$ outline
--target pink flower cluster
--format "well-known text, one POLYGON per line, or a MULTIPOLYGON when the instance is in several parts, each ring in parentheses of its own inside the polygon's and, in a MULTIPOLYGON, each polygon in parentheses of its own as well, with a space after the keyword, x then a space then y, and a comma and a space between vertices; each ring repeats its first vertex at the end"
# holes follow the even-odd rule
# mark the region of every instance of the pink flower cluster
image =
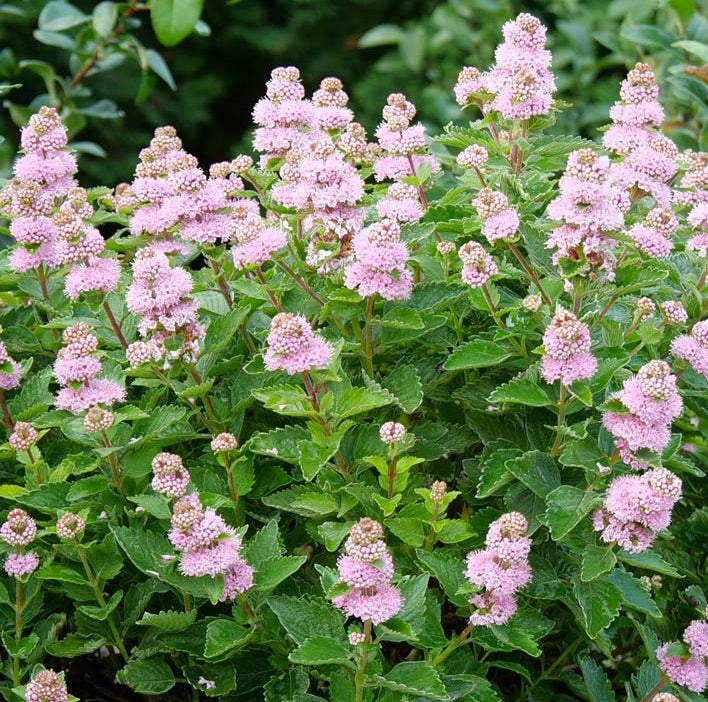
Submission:
POLYGON ((603 137, 603 145, 612 152, 625 155, 648 143, 657 132, 664 119, 664 111, 658 100, 659 91, 654 74, 650 66, 644 63, 637 63, 622 82, 620 89, 620 101, 615 103, 610 112, 612 124, 603 137))
POLYGON ((153 478, 151 484, 153 490, 170 498, 176 499, 184 496, 190 481, 190 476, 188 472, 184 467, 181 457, 176 454, 165 452, 161 452, 154 457, 151 464, 153 473, 153 478))
POLYGON ((55 246, 58 265, 73 264, 66 277, 64 287, 66 294, 74 301, 83 293, 94 291, 105 295, 115 290, 119 282, 121 270, 119 262, 115 259, 101 256, 105 248, 104 240, 99 231, 91 225, 93 210, 87 199, 87 194, 84 189, 76 186, 69 192, 53 217, 57 237, 55 246))
POLYGON ((613 264, 610 253, 614 243, 606 234, 624 228, 624 212, 629 206, 629 199, 609 181, 610 164, 608 157, 599 155, 590 149, 581 149, 570 154, 565 171, 559 182, 560 194, 548 205, 547 216, 562 223, 552 231, 546 243, 546 248, 555 249, 552 257, 555 264, 562 258, 577 260, 582 254, 595 267, 611 271, 613 264))
POLYGON ((544 333, 543 340, 544 354, 541 367, 541 375, 547 383, 552 383, 556 380, 560 380, 563 385, 569 385, 578 380, 591 378, 597 369, 597 362, 590 352, 591 346, 591 340, 588 326, 578 320, 572 312, 560 309, 556 313, 544 333))
POLYGON ((621 390, 611 395, 609 399, 619 401, 626 410, 622 412, 612 411, 604 411, 602 419, 604 427, 615 437, 615 444, 625 462, 635 468, 644 468, 643 463, 632 457, 631 452, 646 448, 660 454, 668 444, 671 436, 670 432, 672 421, 681 414, 683 406, 681 397, 676 387, 676 379, 667 363, 655 359, 643 366, 636 375, 626 380, 621 390))
POLYGON ((495 63, 486 73, 480 73, 476 68, 466 67, 462 69, 455 87, 456 102, 464 106, 471 100, 482 103, 481 108, 486 113, 497 110, 505 119, 526 120, 533 116, 548 114, 552 104, 552 95, 555 90, 555 80, 551 70, 551 53, 545 48, 546 29, 536 17, 527 13, 521 13, 512 21, 506 22, 502 29, 504 41, 495 51, 495 63))
POLYGON ((514 208, 510 206, 507 196, 500 192, 494 191, 489 188, 484 188, 479 191, 472 204, 476 209, 483 223, 482 232, 490 244, 494 244, 497 240, 511 238, 518 230, 520 223, 519 217, 514 208))
POLYGON ((410 124, 416 113, 416 107, 401 92, 388 95, 387 103, 382 112, 383 120, 375 131, 381 153, 374 161, 374 175, 378 182, 388 179, 397 180, 403 177, 416 175, 421 165, 426 163, 434 174, 440 171, 440 166, 436 159, 426 153, 425 127, 420 123, 410 124))
POLYGON ((190 478, 189 474, 184 468, 180 456, 168 453, 159 453, 152 461, 153 475, 152 488, 170 498, 175 499, 171 517, 171 529, 168 535, 169 542, 180 552, 179 570, 185 575, 194 577, 209 576, 213 578, 220 575, 224 580, 224 587, 220 597, 220 601, 230 601, 253 586, 253 569, 241 555, 241 539, 212 508, 203 509, 198 493, 185 494, 190 478))
POLYGON ((311 102, 305 99, 305 90, 301 83, 298 69, 294 67, 278 67, 272 71, 270 79, 266 85, 266 96, 257 103, 253 110, 253 120, 259 126, 255 129, 253 144, 255 149, 263 154, 261 158, 261 166, 265 167, 271 159, 284 157, 294 144, 299 142, 303 131, 312 125, 315 115, 315 109, 311 102))
POLYGON ((463 268, 461 274, 462 281, 474 289, 483 286, 492 277, 498 273, 498 269, 493 259, 484 249, 481 245, 475 242, 468 242, 462 245, 458 251, 458 255, 463 263, 463 268))
POLYGON ((507 622, 516 611, 517 606, 514 594, 531 580, 531 570, 527 560, 532 541, 524 535, 528 527, 527 519, 520 512, 508 512, 490 524, 485 541, 486 548, 470 552, 467 557, 465 575, 468 581, 482 590, 468 601, 473 609, 470 619, 471 625, 498 625, 507 622))
POLYGON ((410 223, 418 221, 423 215, 423 209, 419 199, 418 193, 415 187, 401 182, 394 182, 389 187, 387 191, 386 196, 379 201, 376 206, 377 212, 380 218, 394 220, 400 223, 410 223))
POLYGON ((0 539, 15 549, 5 558, 4 569, 9 576, 19 578, 31 574, 39 566, 39 560, 36 554, 32 551, 23 552, 23 547, 32 542, 37 535, 37 525, 27 512, 18 508, 9 512, 4 523, 0 527, 0 539))
POLYGON ((705 257, 708 253, 708 153, 688 150, 681 155, 681 160, 686 164, 686 170, 680 182, 680 189, 676 189, 673 194, 674 201, 679 205, 686 205, 691 208, 686 219, 688 224, 695 232, 686 243, 686 250, 696 251, 700 256, 705 257))
POLYGON ((694 692, 699 693, 708 688, 708 622, 701 620, 695 620, 684 630, 682 638, 687 650, 684 656, 669 655, 670 644, 664 644, 656 650, 656 655, 660 668, 672 682, 685 687, 694 692))
POLYGON ((378 294, 386 300, 401 300, 410 297, 413 285, 413 277, 411 271, 405 267, 409 254, 406 244, 400 240, 401 227, 396 221, 385 219, 367 226, 354 236, 353 243, 354 261, 348 264, 345 272, 344 283, 348 288, 357 290, 363 298, 378 294))
POLYGON ((332 347, 321 337, 313 332, 312 328, 303 316, 286 313, 279 313, 273 318, 267 340, 267 347, 264 357, 265 367, 271 371, 282 370, 291 375, 297 373, 325 367, 329 364, 332 354, 332 347))
POLYGON ((9 354, 3 342, 0 340, 0 391, 5 390, 11 390, 16 388, 20 385, 21 370, 19 365, 9 354))
POLYGON ((66 686, 61 676, 51 669, 44 669, 37 673, 25 687, 24 696, 25 702, 67 702, 68 698, 68 694, 66 686))
POLYGON ((305 215, 302 221, 302 233, 309 236, 307 262, 325 273, 338 268, 338 260, 347 256, 348 239, 361 228, 366 213, 358 204, 364 193, 364 183, 352 161, 367 157, 369 149, 363 128, 352 120, 353 116, 347 105, 348 97, 337 78, 324 78, 311 100, 307 100, 296 67, 275 68, 267 85, 267 95, 254 107, 254 118, 260 126, 255 132, 254 147, 263 153, 261 166, 276 156, 285 160, 279 169, 279 180, 272 190, 274 200, 305 215))
POLYGON ((601 532, 601 538, 606 543, 616 543, 630 553, 640 553, 650 548, 658 533, 670 525, 673 506, 681 498, 682 484, 679 478, 666 469, 658 468, 646 472, 641 475, 619 476, 610 483, 603 507, 593 513, 593 523, 595 530, 601 532))
POLYGON ((673 340, 671 346, 671 351, 674 356, 689 363, 695 372, 701 374, 708 379, 708 321, 701 321, 694 325, 689 334, 682 335, 673 340))
POLYGON ((53 369, 56 381, 61 387, 55 398, 55 405, 58 409, 73 412, 83 412, 96 405, 110 406, 125 399, 125 390, 113 381, 96 377, 102 372, 102 364, 95 354, 98 350, 98 341, 85 322, 80 322, 69 327, 63 332, 62 340, 65 345, 59 350, 53 369))
POLYGON ((332 602, 335 607, 344 611, 347 616, 356 617, 365 621, 369 620, 376 625, 388 620, 397 614, 403 606, 403 599, 400 591, 391 584, 394 571, 393 561, 383 540, 383 527, 377 522, 366 517, 361 519, 352 527, 344 545, 344 552, 337 561, 340 580, 350 588, 348 592, 333 598, 332 602))
POLYGON ((236 269, 242 269, 248 266, 259 266, 269 260, 275 252, 287 245, 287 238, 285 232, 278 228, 267 226, 260 214, 258 203, 253 200, 244 198, 234 201, 231 210, 231 215, 229 223, 229 233, 233 245, 231 251, 232 259, 236 269))
POLYGON ((133 182, 116 189, 115 202, 117 210, 131 213, 130 230, 135 236, 146 233, 154 237, 153 245, 164 251, 186 251, 184 244, 173 240, 178 235, 185 241, 192 241, 202 244, 213 244, 227 239, 229 230, 229 207, 233 192, 244 190, 243 181, 235 174, 239 169, 239 162, 214 164, 208 178, 199 165, 197 159, 183 149, 182 143, 173 127, 165 126, 157 129, 148 147, 141 151, 133 182))
POLYGON ((139 316, 138 331, 145 340, 132 343, 127 350, 127 357, 132 368, 147 362, 164 359, 166 368, 173 359, 182 358, 189 362, 195 361, 200 354, 199 342, 204 336, 204 329, 197 317, 198 302, 191 296, 193 282, 189 273, 181 267, 171 267, 167 255, 152 246, 137 250, 133 264, 133 280, 126 292, 126 304, 130 312, 139 316))
POLYGON ((647 214, 645 223, 638 223, 629 229, 628 234, 642 252, 649 256, 657 258, 666 258, 674 247, 671 238, 678 228, 679 223, 671 207, 660 207, 656 206, 647 214))
POLYGON ((56 247, 58 233, 53 218, 57 206, 75 185, 73 175, 77 170, 76 158, 66 150, 67 132, 55 108, 43 106, 38 113, 32 116, 21 134, 21 144, 25 154, 16 161, 14 168, 14 177, 3 190, 2 197, 3 213, 11 219, 10 233, 19 245, 11 254, 9 265, 13 271, 24 272, 44 266, 53 267, 59 264, 56 247))

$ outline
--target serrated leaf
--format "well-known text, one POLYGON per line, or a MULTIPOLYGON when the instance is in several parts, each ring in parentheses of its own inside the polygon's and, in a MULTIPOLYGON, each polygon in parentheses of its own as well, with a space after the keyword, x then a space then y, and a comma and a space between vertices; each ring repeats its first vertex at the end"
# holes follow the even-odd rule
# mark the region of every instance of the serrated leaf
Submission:
POLYGON ((233 621, 225 619, 218 619, 210 622, 207 626, 204 653, 205 658, 217 658, 222 656, 233 649, 244 644, 251 634, 250 630, 240 625, 233 621))
POLYGON ((115 610, 121 600, 123 595, 123 591, 116 591, 110 598, 104 607, 91 605, 79 605, 76 610, 92 619, 100 621, 105 621, 110 614, 115 610))
POLYGON ((196 619, 197 610, 193 609, 192 611, 188 612, 169 610, 156 613, 145 612, 142 617, 136 624, 142 626, 151 626, 164 631, 180 631, 189 627, 196 619))
POLYGON ((146 494, 144 495, 137 495, 129 496, 128 499, 143 509, 144 511, 158 519, 170 520, 171 514, 169 505, 166 499, 161 495, 146 494))
POLYGON ((72 658, 88 654, 95 651, 105 643, 105 639, 98 635, 86 635, 70 633, 61 640, 46 645, 45 650, 51 655, 61 658, 72 658))
POLYGON ((336 404, 336 415, 340 420, 378 408, 390 404, 392 399, 389 393, 379 391, 372 388, 352 387, 346 389, 339 397, 336 404))
POLYGON ((593 509, 602 503, 601 497, 593 492, 586 492, 574 486, 562 485, 547 495, 546 523, 554 540, 562 539, 566 535, 593 509))
POLYGON ((501 363, 512 355, 511 350, 503 347, 499 343, 480 339, 475 339, 455 349, 448 357, 444 364, 444 368, 449 371, 494 366, 501 363))
POLYGON ((613 547, 605 547, 588 544, 584 549, 582 554, 581 579, 584 582, 588 582, 610 571, 614 566, 617 560, 614 551, 613 547))
POLYGON ((304 390, 300 387, 295 385, 284 385, 272 386, 258 389, 254 389, 250 392, 256 399, 263 403, 266 408, 281 415, 302 417, 311 415, 313 411, 311 402, 304 390))
POLYGON ((116 677, 120 682, 129 686, 136 692, 148 695, 158 695, 169 691, 175 684, 175 676, 167 663, 159 659, 151 658, 152 659, 131 660, 118 672, 116 677))
POLYGON ((325 636, 342 642, 346 640, 344 628, 345 618, 343 614, 322 598, 308 597, 300 598, 280 595, 269 597, 267 601, 268 605, 274 613, 287 633, 297 644, 301 644, 313 636, 325 636))
POLYGON ((381 385, 395 396, 395 402, 403 411, 409 414, 415 411, 421 405, 423 398, 423 390, 420 377, 415 367, 408 365, 404 365, 396 368, 381 381, 381 385))
POLYGON ((545 391, 535 383, 525 378, 515 379, 499 387, 492 392, 489 397, 489 401, 494 404, 509 403, 513 403, 536 407, 544 407, 552 404, 552 403, 545 391))
POLYGON ((589 695, 590 702, 614 702, 616 698, 609 680, 604 670, 584 651, 578 655, 578 661, 589 695))
POLYGON ((329 637, 321 636, 315 636, 307 639, 297 648, 289 654, 289 659, 296 664, 316 666, 323 665, 341 665, 351 668, 355 668, 351 660, 351 649, 342 642, 329 637))
POLYGON ((656 618, 662 618, 662 613, 652 598, 650 594, 642 584, 640 580, 634 577, 629 572, 618 569, 613 569, 605 579, 614 585, 621 593, 623 597, 625 607, 637 610, 656 618))
POLYGON ((253 453, 275 457, 288 463, 297 464, 300 456, 298 443, 309 438, 309 434, 305 428, 300 426, 286 426, 277 428, 271 431, 254 434, 248 442, 248 449, 253 453))
POLYGON ((339 501, 334 495, 324 492, 315 486, 297 485, 262 498, 262 501, 265 505, 307 517, 318 516, 324 516, 338 512, 339 508, 339 501))
POLYGON ((376 675, 367 676, 367 685, 382 687, 402 693, 419 696, 423 698, 440 702, 447 702, 450 698, 437 672, 430 664, 423 662, 403 662, 398 664, 384 676, 376 675))
POLYGON ((671 577, 680 578, 684 577, 674 567, 658 555, 652 551, 648 551, 638 554, 630 554, 621 550, 618 554, 618 559, 628 565, 635 567, 653 571, 671 577))
POLYGON ((619 613, 623 600, 623 596, 617 587, 604 579, 597 579, 590 583, 584 583, 577 576, 573 581, 573 591, 582 613, 585 627, 590 638, 596 638, 601 631, 610 625, 619 613))
POLYGON ((255 587, 260 590, 270 590, 299 570, 308 559, 304 556, 287 556, 274 559, 266 562, 256 569, 254 577, 255 587))
POLYGON ((560 486, 560 474, 555 462, 548 454, 537 451, 529 451, 518 457, 507 461, 505 466, 508 471, 535 494, 543 499, 552 491, 560 486))
POLYGON ((423 566, 439 583, 451 603, 457 606, 464 606, 467 602, 467 598, 457 593, 465 583, 464 572, 464 563, 462 559, 451 555, 444 550, 439 549, 429 552, 418 549, 415 556, 423 566))
POLYGON ((423 522, 419 519, 413 518, 402 517, 400 518, 393 518, 385 520, 385 525, 388 530, 406 544, 416 547, 421 547, 425 540, 425 534, 423 526, 423 522))
POLYGON ((498 449, 492 453, 483 460, 481 473, 477 485, 476 496, 481 499, 485 499, 494 494, 514 480, 514 475, 506 469, 506 462, 521 456, 521 451, 517 449, 498 449))

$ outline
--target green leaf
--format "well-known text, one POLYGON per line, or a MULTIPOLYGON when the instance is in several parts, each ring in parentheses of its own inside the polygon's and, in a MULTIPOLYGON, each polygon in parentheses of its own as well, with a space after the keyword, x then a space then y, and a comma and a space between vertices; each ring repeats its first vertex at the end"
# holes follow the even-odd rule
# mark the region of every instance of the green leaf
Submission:
POLYGON ((70 658, 82 656, 93 652, 105 644, 105 639, 98 635, 86 635, 70 633, 61 640, 46 645, 45 648, 48 654, 61 658, 70 658))
POLYGON ((511 651, 520 650, 534 657, 540 656, 542 652, 538 642, 554 628, 554 622, 537 612, 529 610, 517 612, 506 624, 481 628, 474 638, 486 649, 496 651, 511 651))
POLYGON ((299 458, 299 463, 304 479, 308 481, 312 481, 335 453, 338 449, 338 441, 331 445, 323 446, 313 441, 306 440, 298 442, 299 458))
POLYGON ((208 697, 223 697, 233 690, 236 685, 235 671, 232 662, 222 663, 202 663, 183 666, 182 671, 192 687, 208 697))
POLYGON ((695 56, 703 63, 708 63, 708 45, 702 41, 688 40, 682 40, 672 43, 672 46, 687 52, 695 56))
POLYGON ((63 0, 52 0, 44 5, 38 19, 38 29, 48 32, 61 32, 87 22, 89 17, 76 7, 63 0))
POLYGON ((325 522, 317 527, 317 532, 323 540, 327 551, 332 552, 336 551, 347 536, 353 524, 350 520, 346 522, 325 522))
POLYGON ((280 595, 269 597, 267 601, 268 605, 290 637, 298 644, 303 644, 309 637, 318 636, 330 637, 342 642, 346 640, 344 628, 345 618, 343 614, 322 598, 308 597, 300 598, 280 595))
POLYGON ((191 33, 201 15, 203 0, 151 0, 151 22, 158 40, 165 46, 171 47, 179 43, 191 33))
POLYGON ((423 329, 425 325, 421 316, 417 311, 409 307, 394 307, 381 318, 376 318, 372 321, 379 326, 397 329, 412 329, 416 330, 423 329))
POLYGON ((447 519, 439 523, 441 527, 437 532, 437 537, 440 542, 448 544, 457 543, 468 540, 476 534, 467 521, 460 519, 447 519))
POLYGON ((654 25, 636 24, 622 30, 620 36, 626 40, 639 45, 657 49, 668 48, 677 38, 675 34, 670 33, 663 29, 654 25))
POLYGON ((519 457, 507 461, 504 467, 535 494, 544 499, 552 491, 560 486, 560 474, 554 460, 547 454, 537 451, 529 451, 519 457))
POLYGON ((243 645, 251 634, 250 630, 240 625, 233 621, 225 619, 217 619, 210 622, 207 626, 204 653, 205 658, 218 658, 235 648, 243 645))
POLYGON ((177 86, 167 63, 160 53, 152 49, 146 49, 146 56, 148 67, 166 83, 173 91, 177 91, 177 86))
POLYGON ((586 686, 591 702, 614 702, 616 698, 609 680, 605 672, 590 656, 587 651, 583 651, 578 656, 578 661, 586 686))
POLYGON ((314 485, 297 485, 262 498, 262 501, 265 505, 307 517, 318 516, 325 516, 339 511, 339 501, 335 496, 322 490, 314 485))
POLYGON ((300 457, 298 443, 309 438, 309 434, 303 426, 286 426, 274 429, 268 432, 257 433, 252 436, 248 443, 248 449, 253 453, 275 457, 289 463, 297 464, 300 457))
POLYGON ((299 647, 290 653, 289 658, 293 663, 312 666, 327 665, 341 665, 351 668, 355 668, 351 660, 352 655, 350 647, 339 641, 329 637, 321 636, 315 636, 305 640, 299 647))
POLYGON ((88 585, 85 575, 69 567, 60 565, 47 565, 40 568, 36 573, 36 577, 41 580, 56 580, 60 582, 64 582, 82 585, 88 585))
POLYGON ((151 626, 164 631, 180 631, 189 627, 196 619, 197 610, 194 609, 189 612, 185 612, 170 610, 153 613, 145 612, 142 617, 136 624, 142 626, 151 626))
POLYGON ((618 569, 613 569, 606 578, 606 580, 616 586, 623 596, 625 607, 637 610, 656 618, 661 618, 662 614, 660 610, 649 593, 639 580, 626 571, 618 569))
POLYGON ((359 40, 358 44, 359 48, 370 48, 388 45, 398 44, 404 35, 403 30, 398 25, 390 24, 382 24, 374 27, 363 34, 359 40))
POLYGON ((477 485, 476 496, 481 499, 485 499, 499 491, 502 488, 510 483, 514 478, 513 474, 506 469, 506 462, 521 456, 521 451, 517 449, 498 449, 483 459, 482 466, 482 470, 477 485))
POLYGON ((415 695, 430 700, 445 702, 451 699, 448 694, 437 672, 430 664, 423 662, 403 662, 398 664, 384 676, 376 675, 370 675, 367 679, 367 685, 377 686, 410 695, 415 695))
POLYGON ((342 419, 366 412, 376 408, 391 404, 392 400, 391 396, 387 393, 372 388, 352 387, 345 390, 338 399, 336 405, 336 415, 338 419, 342 419))
POLYGON ((683 575, 670 564, 651 550, 638 554, 630 554, 623 551, 618 552, 618 559, 628 565, 639 568, 653 571, 668 576, 682 579, 683 575))
POLYGON ((511 351, 502 347, 499 343, 482 339, 475 339, 455 349, 448 357, 444 364, 444 368, 449 371, 492 366, 498 365, 512 355, 511 351))
POLYGON ((313 414, 313 410, 311 402, 303 389, 300 386, 283 384, 281 385, 252 390, 251 393, 256 399, 263 403, 266 408, 281 415, 305 417, 313 414))
POLYGON ((421 547, 425 540, 425 534, 422 521, 420 519, 403 517, 386 519, 384 524, 389 531, 406 544, 416 547, 421 547))
POLYGON ((588 582, 610 571, 614 566, 617 560, 614 552, 613 547, 605 547, 589 544, 583 549, 581 571, 581 581, 588 582))
POLYGON ((128 499, 143 509, 144 511, 158 519, 168 520, 171 516, 170 508, 166 499, 160 495, 149 494, 129 496, 128 499))
POLYGON ((499 387, 492 392, 489 397, 489 401, 495 404, 508 403, 513 403, 537 407, 544 407, 552 404, 546 392, 534 382, 524 378, 515 379, 499 387))
POLYGON ((118 7, 116 3, 109 0, 106 0, 96 5, 92 13, 92 23, 94 31, 102 38, 106 38, 110 36, 116 24, 118 17, 118 7))
POLYGON ((87 550, 87 555, 94 572, 95 577, 100 580, 109 580, 117 575, 122 569, 123 560, 120 552, 116 544, 115 538, 109 534, 104 537, 103 541, 97 542, 90 545, 87 550))
POLYGON ((256 588, 263 590, 270 590, 299 570, 308 559, 304 556, 285 556, 267 561, 255 570, 254 580, 256 588))
POLYGON ((82 605, 77 607, 77 611, 78 611, 92 619, 101 621, 105 621, 110 614, 115 610, 121 600, 123 595, 123 591, 117 591, 110 598, 105 607, 89 605, 82 605))
POLYGON ((577 576, 573 581, 573 591, 580 606, 586 631, 591 638, 596 638, 601 631, 610 625, 619 613, 623 600, 622 594, 617 587, 603 579, 597 579, 590 583, 584 583, 577 576))
POLYGON ((381 381, 381 385, 395 396, 397 405, 405 412, 409 414, 415 411, 421 405, 423 398, 423 390, 420 377, 414 366, 408 365, 404 365, 396 368, 381 381))
POLYGON ((419 549, 415 552, 417 559, 423 566, 439 583, 451 603, 459 607, 467 604, 467 597, 457 593, 466 582, 464 575, 464 563, 461 558, 455 557, 440 549, 430 552, 419 549))
POLYGON ((593 492, 586 492, 574 486, 562 485, 547 495, 546 523, 551 533, 552 538, 557 541, 561 539, 571 531, 590 511, 602 503, 601 497, 593 492))
POLYGON ((118 681, 129 686, 136 692, 148 695, 158 695, 169 691, 175 684, 175 677, 168 664, 159 659, 152 658, 150 659, 132 660, 118 672, 116 677, 118 681))

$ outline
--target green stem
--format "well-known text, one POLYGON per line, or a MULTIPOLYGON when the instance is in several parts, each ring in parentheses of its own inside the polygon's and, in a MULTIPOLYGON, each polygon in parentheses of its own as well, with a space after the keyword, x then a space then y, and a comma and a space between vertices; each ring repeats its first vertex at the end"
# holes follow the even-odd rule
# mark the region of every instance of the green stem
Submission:
POLYGON ((466 643, 468 639, 467 638, 473 627, 473 624, 468 624, 448 645, 445 649, 444 649, 433 659, 432 664, 433 666, 437 666, 445 660, 458 648, 466 643))
POLYGON ((124 349, 128 349, 128 344, 123 334, 120 326, 113 313, 107 300, 104 300, 102 305, 110 324, 120 344, 124 349))
POLYGON ((535 272, 515 243, 509 241, 509 247, 512 252, 537 288, 541 296, 545 303, 552 307, 552 304, 550 299, 542 287, 539 279, 535 272))
POLYGON ((394 483, 396 475, 396 471, 395 454, 391 453, 389 457, 388 472, 388 487, 387 496, 389 500, 392 499, 394 491, 394 483))
MULTIPOLYGON (((85 572, 94 595, 100 607, 105 607, 106 603, 105 599, 86 557, 83 547, 77 543, 77 549, 85 572)), ((129 660, 129 655, 114 619, 113 612, 111 612, 106 619, 110 629, 116 646, 120 652, 125 661, 129 660)))
MULTIPOLYGON (((22 631, 23 627, 22 620, 22 616, 24 608, 22 583, 20 579, 16 577, 15 608, 15 638, 19 649, 19 642, 22 637, 22 631)), ((15 687, 20 684, 20 661, 19 657, 13 657, 13 682, 15 687)))
POLYGON ((583 640, 584 636, 579 636, 567 647, 565 649, 548 669, 547 669, 525 690, 524 694, 519 696, 517 702, 525 701, 529 699, 529 693, 537 687, 542 682, 550 678, 553 673, 566 661, 568 657, 577 647, 583 640))
POLYGON ((651 702, 656 694, 669 682, 669 679, 662 673, 661 677, 658 683, 641 698, 640 702, 651 702))
MULTIPOLYGON (((114 453, 109 453, 107 457, 116 487, 125 501, 127 497, 119 467, 114 453)), ((104 430, 102 430, 101 433, 102 441, 104 448, 112 448, 109 439, 104 430)))
POLYGON ((371 638, 372 625, 371 620, 364 621, 364 649, 359 660, 355 676, 355 695, 354 702, 363 702, 365 681, 369 660, 369 652, 368 648, 371 638))
POLYGON ((374 312, 375 300, 375 295, 368 297, 365 320, 365 342, 364 351, 366 370, 369 376, 373 377, 373 330, 372 321, 374 312))
POLYGON ((216 262, 212 259, 208 259, 210 266, 215 274, 217 283, 222 294, 230 310, 233 309, 233 301, 227 284, 225 279, 216 262))
MULTIPOLYGON (((219 418, 208 392, 202 394, 202 400, 208 416, 214 422, 218 425, 220 424, 219 418)), ((188 371, 194 382, 198 385, 203 385, 205 382, 203 378, 194 365, 188 364, 188 371)))
POLYGON ((321 306, 324 306, 324 302, 312 289, 305 280, 300 277, 291 267, 282 260, 275 261, 296 283, 301 289, 305 292, 316 302, 321 306))
POLYGON ((562 435, 562 429, 565 419, 567 404, 567 387, 561 380, 560 391, 560 395, 558 407, 558 413, 557 428, 555 440, 551 450, 550 455, 554 458, 558 453, 560 448, 562 435))
POLYGON ((238 504, 239 498, 236 492, 233 477, 232 466, 229 453, 227 450, 224 454, 225 464, 229 489, 234 509, 237 525, 239 522, 238 504))
MULTIPOLYGON (((485 283, 481 287, 482 292, 492 317, 499 328, 506 329, 506 326, 503 320, 499 317, 499 312, 495 305, 485 283)), ((519 355, 525 358, 529 357, 521 345, 515 338, 510 337, 510 341, 519 355)))
POLYGON ((271 303, 278 313, 282 313, 283 309, 275 295, 269 290, 267 281, 264 276, 260 266, 255 269, 255 274, 259 281, 263 286, 266 293, 271 303))
POLYGON ((190 613, 192 610, 192 603, 190 595, 186 591, 181 591, 185 613, 190 613))
POLYGON ((4 418, 4 422, 9 432, 13 432, 14 424, 3 390, 0 390, 0 407, 2 411, 4 418))

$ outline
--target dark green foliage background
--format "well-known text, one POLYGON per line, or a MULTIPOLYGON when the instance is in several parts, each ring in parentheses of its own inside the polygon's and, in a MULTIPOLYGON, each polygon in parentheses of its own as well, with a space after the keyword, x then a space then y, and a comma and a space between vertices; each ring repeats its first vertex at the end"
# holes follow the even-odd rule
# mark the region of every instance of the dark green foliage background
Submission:
MULTIPOLYGON (((90 155, 81 159, 85 185, 116 183, 131 178, 137 151, 146 144, 154 127, 171 122, 178 129, 187 149, 207 164, 249 149, 250 109, 264 92, 264 84, 273 66, 297 65, 310 92, 327 74, 342 77, 356 113, 370 131, 375 127, 388 92, 406 92, 433 133, 450 121, 460 121, 462 116, 451 95, 456 76, 463 63, 486 67, 500 38, 499 26, 522 9, 538 15, 547 24, 561 98, 573 104, 555 127, 557 133, 578 132, 595 139, 627 68, 640 58, 648 58, 659 73, 673 139, 684 148, 703 142, 706 119, 706 83, 684 72, 682 63, 702 65, 699 57, 670 45, 679 40, 708 41, 708 22, 699 2, 679 0, 657 3, 644 0, 529 0, 525 2, 488 0, 245 0, 235 3, 207 0, 202 18, 211 28, 211 36, 193 34, 175 48, 160 48, 144 12, 141 27, 132 31, 146 46, 157 49, 170 67, 178 87, 176 93, 151 73, 138 105, 134 104, 142 76, 137 62, 129 61, 85 80, 95 100, 112 99, 125 114, 111 119, 89 118, 79 138, 97 143, 112 156, 109 160, 90 155), (368 31, 381 25, 385 28, 367 35, 368 31)), ((46 101, 40 77, 17 66, 22 59, 36 58, 49 62, 59 72, 70 76, 68 51, 39 43, 31 36, 46 0, 13 0, 0 9, 0 81, 24 84, 5 98, 15 104, 36 106, 46 101), (24 16, 7 10, 15 6, 24 16)), ((7 174, 14 151, 16 130, 6 109, 0 116, 0 132, 7 137, 0 154, 2 169, 7 174)), ((89 14, 96 4, 86 0, 73 3, 89 14)))

